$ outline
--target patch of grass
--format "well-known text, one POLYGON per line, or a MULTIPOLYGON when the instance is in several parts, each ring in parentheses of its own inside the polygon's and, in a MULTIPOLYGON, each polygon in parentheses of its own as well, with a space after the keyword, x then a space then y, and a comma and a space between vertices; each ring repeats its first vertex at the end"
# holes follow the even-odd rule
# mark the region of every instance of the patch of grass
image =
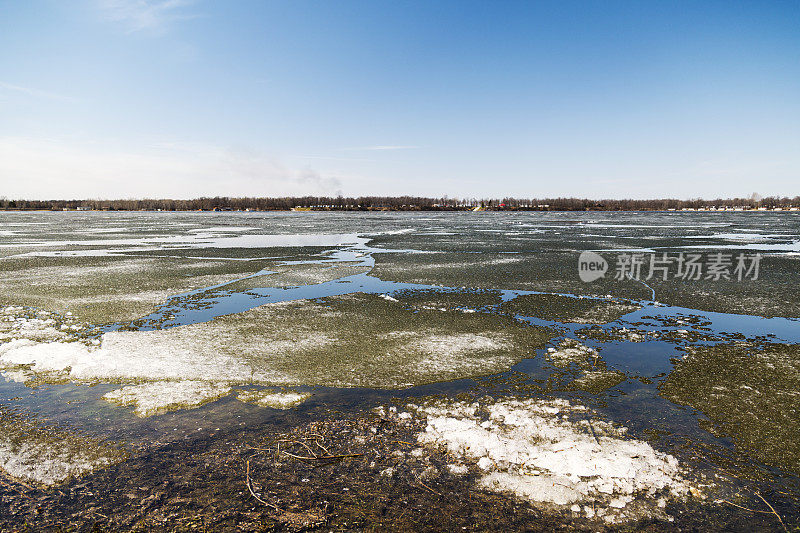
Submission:
POLYGON ((626 376, 621 371, 597 370, 595 371, 585 371, 569 385, 571 389, 584 391, 594 394, 598 394, 622 383, 626 381, 626 376))
POLYGON ((800 473, 800 345, 768 344, 759 346, 738 343, 706 347, 691 348, 683 359, 676 361, 675 368, 660 386, 661 395, 674 402, 690 406, 703 412, 712 420, 705 427, 712 433, 729 436, 740 446, 765 463, 800 473))
POLYGON ((611 279, 604 279, 591 283, 584 283, 578 278, 577 264, 578 252, 570 250, 547 249, 536 252, 526 251, 516 254, 499 253, 496 248, 478 253, 467 253, 459 251, 425 254, 374 254, 376 265, 371 274, 382 279, 402 282, 486 289, 515 289, 597 296, 612 294, 617 297, 636 299, 650 298, 650 290, 635 281, 618 281, 611 279))
POLYGON ((579 390, 598 394, 623 382, 627 379, 624 373, 614 370, 610 370, 599 352, 573 339, 566 338, 556 349, 548 350, 546 358, 558 370, 550 377, 559 380, 568 379, 576 374, 576 378, 566 383, 563 389, 570 390, 579 390))
POLYGON ((210 321, 160 330, 111 332, 103 335, 101 345, 96 348, 60 344, 44 347, 19 347, 4 355, 10 362, 31 364, 33 371, 48 379, 126 383, 171 380, 197 380, 220 383, 251 383, 265 385, 313 385, 351 387, 396 388, 488 375, 507 370, 524 358, 532 355, 557 333, 546 328, 535 327, 506 316, 425 309, 414 311, 395 301, 388 301, 379 296, 356 293, 351 295, 269 304, 241 313, 223 316, 210 321))
POLYGON ((499 305, 502 301, 499 291, 474 289, 452 290, 405 290, 397 292, 392 296, 404 304, 416 310, 427 309, 453 310, 460 309, 476 309, 489 306, 499 305))
POLYGON ((211 330, 229 332, 233 345, 220 347, 225 353, 240 354, 256 372, 276 372, 288 376, 289 385, 365 386, 383 388, 401 387, 490 374, 506 370, 541 347, 554 333, 547 329, 528 326, 509 318, 481 313, 468 313, 422 309, 412 313, 398 302, 387 301, 375 295, 355 294, 258 308, 245 313, 215 319, 211 330))
POLYGON ((521 295, 503 304, 500 311, 524 316, 535 317, 552 321, 595 324, 612 322, 627 314, 640 308, 636 305, 621 304, 614 301, 585 298, 574 298, 566 296, 548 294, 521 295))

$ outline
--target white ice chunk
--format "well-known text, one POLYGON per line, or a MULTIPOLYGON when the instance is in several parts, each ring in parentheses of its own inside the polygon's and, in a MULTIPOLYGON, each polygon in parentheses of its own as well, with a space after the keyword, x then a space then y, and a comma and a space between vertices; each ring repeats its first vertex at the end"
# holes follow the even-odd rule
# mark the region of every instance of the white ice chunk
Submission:
MULTIPOLYGON (((606 512, 622 513, 627 505, 637 498, 650 499, 658 492, 685 495, 689 486, 682 476, 677 460, 670 455, 656 451, 645 441, 623 438, 626 430, 599 420, 593 422, 594 434, 590 432, 584 418, 592 412, 563 400, 503 400, 487 404, 456 402, 441 402, 418 408, 417 414, 426 419, 427 425, 418 437, 419 442, 445 446, 457 459, 475 464, 486 473, 478 483, 489 490, 512 493, 523 499, 558 505, 570 505, 591 501, 606 507, 606 512), (581 414, 576 421, 571 419, 570 413, 581 414)), ((650 507, 658 509, 655 499, 650 507)))
POLYGON ((229 394, 230 386, 220 384, 186 380, 174 382, 166 381, 127 386, 108 393, 103 396, 105 400, 122 405, 133 405, 138 416, 145 417, 164 412, 170 410, 198 406, 229 394))
POLYGON ((236 397, 243 402, 256 404, 262 407, 268 407, 276 409, 288 409, 300 404, 312 396, 312 393, 286 392, 278 392, 269 390, 263 391, 246 391, 240 391, 236 397))

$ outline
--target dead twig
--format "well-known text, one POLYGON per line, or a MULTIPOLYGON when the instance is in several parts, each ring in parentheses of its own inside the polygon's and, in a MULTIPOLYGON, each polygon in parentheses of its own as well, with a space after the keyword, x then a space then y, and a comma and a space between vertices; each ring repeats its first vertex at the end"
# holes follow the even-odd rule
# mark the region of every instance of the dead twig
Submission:
POLYGON ((771 511, 777 518, 782 527, 783 527, 784 531, 788 531, 780 516, 775 510, 771 504, 758 492, 754 493, 769 507, 771 511))
POLYGON ((317 457, 317 454, 305 443, 301 441, 295 441, 293 442, 301 445, 309 451, 313 457, 317 457))
POLYGON ((417 483, 422 487, 432 493, 441 497, 443 495, 440 493, 435 491, 423 483, 418 479, 417 478, 417 483))
POLYGON ((249 474, 250 468, 250 462, 251 461, 247 460, 246 467, 246 486, 251 495, 259 502, 280 512, 283 512, 283 510, 273 504, 263 500, 255 493, 252 487, 250 478, 249 474))
POLYGON ((318 458, 316 457, 299 456, 285 451, 281 451, 282 454, 299 460, 308 461, 318 460, 318 458))
POLYGON ((277 442, 282 442, 297 443, 301 440, 309 441, 312 440, 316 440, 319 438, 305 437, 296 437, 298 438, 293 438, 291 439, 287 438, 277 439, 276 438, 277 442))
POLYGON ((299 460, 310 461, 315 461, 334 460, 339 459, 359 457, 364 456, 364 454, 348 454, 338 455, 316 456, 311 457, 307 456, 301 456, 297 455, 284 451, 283 450, 283 454, 299 460))
POLYGON ((784 530, 784 531, 788 531, 782 519, 771 504, 757 492, 755 492, 756 496, 757 496, 769 507, 770 511, 757 510, 742 506, 724 499, 717 500, 718 502, 725 503, 738 508, 751 512, 761 514, 775 515, 784 530))
POLYGON ((317 441, 314 443, 328 455, 333 455, 329 450, 317 441))
POLYGON ((738 508, 755 513, 768 514, 772 514, 772 512, 768 511, 757 510, 745 507, 734 503, 724 499, 719 499, 721 500, 716 500, 721 503, 725 503, 738 508))

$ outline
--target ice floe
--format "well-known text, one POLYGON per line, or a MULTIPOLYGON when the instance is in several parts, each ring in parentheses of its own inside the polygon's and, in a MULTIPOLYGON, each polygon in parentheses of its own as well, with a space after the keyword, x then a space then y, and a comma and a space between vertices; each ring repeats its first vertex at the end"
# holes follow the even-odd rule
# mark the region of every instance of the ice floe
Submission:
POLYGON ((171 410, 198 406, 228 395, 231 389, 228 385, 191 380, 172 382, 165 381, 126 386, 103 395, 103 399, 123 406, 132 405, 136 414, 141 417, 145 417, 171 410))
POLYGON ((291 391, 254 390, 240 391, 236 396, 241 402, 250 403, 263 407, 268 407, 276 409, 287 409, 299 405, 312 396, 312 394, 307 392, 303 393, 291 391))
POLYGON ((600 420, 592 420, 594 412, 564 400, 506 399, 473 403, 440 401, 421 406, 408 406, 427 425, 417 438, 420 443, 445 446, 455 459, 451 472, 464 472, 463 464, 473 465, 481 473, 478 483, 484 489, 511 494, 535 504, 576 507, 586 517, 602 516, 606 521, 613 522, 660 512, 659 498, 684 496, 690 488, 676 458, 653 449, 647 442, 625 437, 626 429, 600 420))

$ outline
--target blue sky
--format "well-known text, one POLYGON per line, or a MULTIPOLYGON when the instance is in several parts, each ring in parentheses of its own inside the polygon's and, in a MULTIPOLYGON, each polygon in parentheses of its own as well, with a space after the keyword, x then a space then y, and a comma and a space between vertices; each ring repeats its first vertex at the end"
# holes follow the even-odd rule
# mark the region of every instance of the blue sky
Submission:
POLYGON ((0 196, 15 198, 105 198, 156 197, 401 194, 471 196, 683 198, 800 194, 800 2, 687 2, 333 1, 77 0, 73 2, 0 0, 0 196))

